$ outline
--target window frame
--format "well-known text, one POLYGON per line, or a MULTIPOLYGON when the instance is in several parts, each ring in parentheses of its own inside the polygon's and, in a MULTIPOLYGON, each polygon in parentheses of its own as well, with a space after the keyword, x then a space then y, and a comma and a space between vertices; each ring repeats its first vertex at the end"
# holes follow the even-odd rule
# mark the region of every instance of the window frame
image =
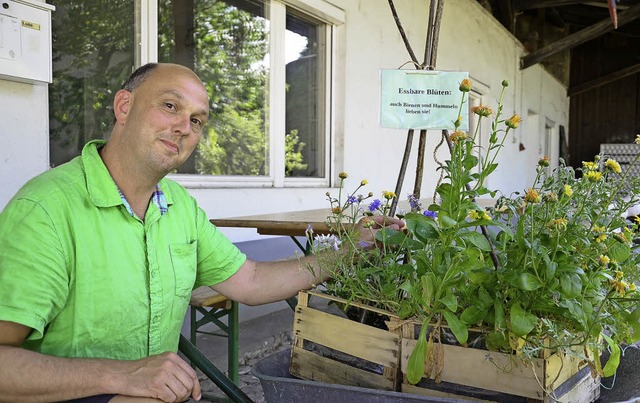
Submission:
MULTIPOLYGON (((188 188, 198 189, 213 188, 269 188, 326 187, 330 186, 335 163, 334 159, 335 135, 334 68, 337 56, 336 45, 336 28, 345 22, 345 11, 323 0, 264 0, 267 6, 269 25, 269 50, 270 56, 269 82, 267 90, 269 105, 285 105, 286 100, 285 87, 286 80, 285 65, 285 47, 286 15, 288 7, 324 24, 323 36, 325 42, 323 55, 325 67, 322 82, 324 92, 322 110, 324 123, 322 130, 324 137, 324 176, 316 178, 285 177, 285 136, 275 133, 285 133, 285 108, 268 108, 266 125, 269 133, 269 174, 264 176, 221 176, 194 174, 170 174, 169 178, 188 188)), ((158 5, 156 0, 140 0, 140 17, 136 29, 136 36, 139 40, 134 60, 141 65, 158 60, 158 5)))

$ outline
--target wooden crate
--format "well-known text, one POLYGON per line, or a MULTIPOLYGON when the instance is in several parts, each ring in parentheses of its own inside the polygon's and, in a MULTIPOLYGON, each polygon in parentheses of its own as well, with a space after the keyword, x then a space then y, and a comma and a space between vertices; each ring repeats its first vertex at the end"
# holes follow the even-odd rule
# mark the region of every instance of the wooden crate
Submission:
MULTIPOLYGON (((290 370, 291 374, 300 378, 315 381, 385 390, 397 390, 399 386, 400 347, 401 343, 400 335, 351 320, 309 306, 309 297, 334 301, 346 305, 346 300, 313 292, 300 292, 298 296, 298 304, 295 311, 293 330, 295 339, 293 343, 290 370), (365 365, 355 366, 354 362, 365 365)), ((357 304, 351 304, 376 314, 389 314, 383 311, 357 304)))
POLYGON ((455 345, 439 344, 442 363, 438 383, 431 381, 426 373, 424 379, 416 385, 411 385, 406 379, 406 372, 409 358, 417 342, 415 338, 417 323, 405 321, 402 325, 401 366, 402 377, 400 390, 407 393, 456 398, 463 396, 485 401, 513 402, 517 401, 540 402, 593 402, 599 397, 600 389, 599 379, 593 379, 589 368, 576 358, 556 353, 548 353, 542 358, 531 360, 521 358, 515 355, 455 345))
POLYGON ((294 337, 290 370, 292 375, 303 379, 329 383, 385 390, 394 390, 413 394, 498 402, 552 402, 558 399, 562 402, 592 402, 599 397, 599 381, 594 381, 588 368, 580 365, 576 359, 554 354, 533 361, 523 360, 514 355, 460 346, 441 344, 443 364, 440 376, 441 383, 436 383, 426 377, 416 385, 411 385, 405 379, 407 363, 415 344, 417 322, 403 321, 388 312, 354 303, 349 304, 372 313, 389 317, 389 330, 383 330, 317 309, 309 305, 309 298, 346 304, 347 300, 314 292, 300 292, 293 325, 294 337), (341 355, 353 358, 358 362, 377 366, 377 370, 359 367, 349 361, 345 361, 341 355))

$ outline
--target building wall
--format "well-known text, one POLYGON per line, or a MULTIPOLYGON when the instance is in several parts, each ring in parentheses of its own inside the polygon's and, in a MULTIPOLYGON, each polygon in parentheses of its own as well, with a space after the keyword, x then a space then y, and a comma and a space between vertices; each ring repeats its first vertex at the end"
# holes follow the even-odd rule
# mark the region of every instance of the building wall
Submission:
MULTIPOLYGON (((504 79, 510 82, 504 97, 504 116, 508 117, 515 112, 534 119, 526 121, 506 143, 500 161, 502 165, 489 181, 489 186, 507 193, 524 189, 535 175, 535 163, 541 155, 539 144, 548 122, 567 127, 569 103, 563 85, 537 65, 523 71, 519 70, 519 58, 523 51, 517 40, 474 0, 450 0, 445 7, 438 48, 437 69, 469 71, 471 79, 485 92, 482 102, 494 107, 504 79)), ((334 160, 334 177, 342 170, 347 171, 352 179, 346 186, 356 186, 362 178, 369 181, 368 189, 378 195, 381 190, 394 190, 407 136, 406 130, 380 128, 379 122, 379 69, 410 68, 408 55, 396 27, 387 3, 367 0, 330 0, 345 11, 346 23, 336 28, 335 100, 333 113, 335 139, 332 153, 334 160)), ((0 81, 0 103, 2 110, 0 125, 4 146, 0 148, 0 209, 4 206, 15 192, 27 179, 48 168, 48 145, 47 88, 44 84, 32 85, 0 81)), ((326 207, 326 188, 218 188, 214 189, 190 188, 191 192, 211 218, 326 207)), ((422 60, 429 0, 414 0, 397 4, 398 13, 416 54, 422 60)), ((422 196, 431 195, 437 180, 433 152, 440 135, 439 131, 428 132, 425 169, 422 196)), ((414 180, 417 139, 416 135, 401 197, 411 192, 414 180)), ((233 242, 260 239, 255 230, 223 228, 233 242)), ((443 146, 440 150, 440 160, 447 157, 443 146)))

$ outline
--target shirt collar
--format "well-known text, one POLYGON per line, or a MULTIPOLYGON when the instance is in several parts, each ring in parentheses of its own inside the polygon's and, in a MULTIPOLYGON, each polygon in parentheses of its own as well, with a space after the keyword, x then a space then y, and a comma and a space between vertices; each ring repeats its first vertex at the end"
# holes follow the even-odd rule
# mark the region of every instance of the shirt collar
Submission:
MULTIPOLYGON (((97 207, 111 207, 124 204, 131 215, 131 208, 121 194, 98 152, 98 150, 107 143, 103 140, 92 140, 85 145, 82 151, 82 162, 85 170, 87 190, 92 201, 97 207)), ((168 211, 168 206, 172 204, 172 199, 170 194, 166 193, 167 187, 162 185, 165 179, 162 179, 156 187, 156 191, 152 194, 152 201, 158 208, 162 216, 168 211)))

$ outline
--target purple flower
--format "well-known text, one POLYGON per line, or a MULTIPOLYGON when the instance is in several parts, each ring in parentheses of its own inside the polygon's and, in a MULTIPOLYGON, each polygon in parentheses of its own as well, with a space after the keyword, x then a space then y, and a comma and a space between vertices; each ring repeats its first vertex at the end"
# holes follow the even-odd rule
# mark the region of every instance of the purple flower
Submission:
POLYGON ((354 196, 349 196, 347 200, 347 203, 350 204, 354 204, 358 202, 358 199, 354 196))
POLYGON ((437 212, 434 212, 429 210, 425 210, 423 214, 424 214, 424 216, 435 219, 436 217, 437 219, 437 212))
POLYGON ((370 212, 373 212, 379 209, 382 203, 379 199, 375 199, 369 204, 369 208, 368 206, 370 212))
POLYGON ((408 196, 408 200, 412 211, 414 212, 418 211, 422 209, 422 205, 419 199, 414 196, 416 195, 410 194, 408 196))

